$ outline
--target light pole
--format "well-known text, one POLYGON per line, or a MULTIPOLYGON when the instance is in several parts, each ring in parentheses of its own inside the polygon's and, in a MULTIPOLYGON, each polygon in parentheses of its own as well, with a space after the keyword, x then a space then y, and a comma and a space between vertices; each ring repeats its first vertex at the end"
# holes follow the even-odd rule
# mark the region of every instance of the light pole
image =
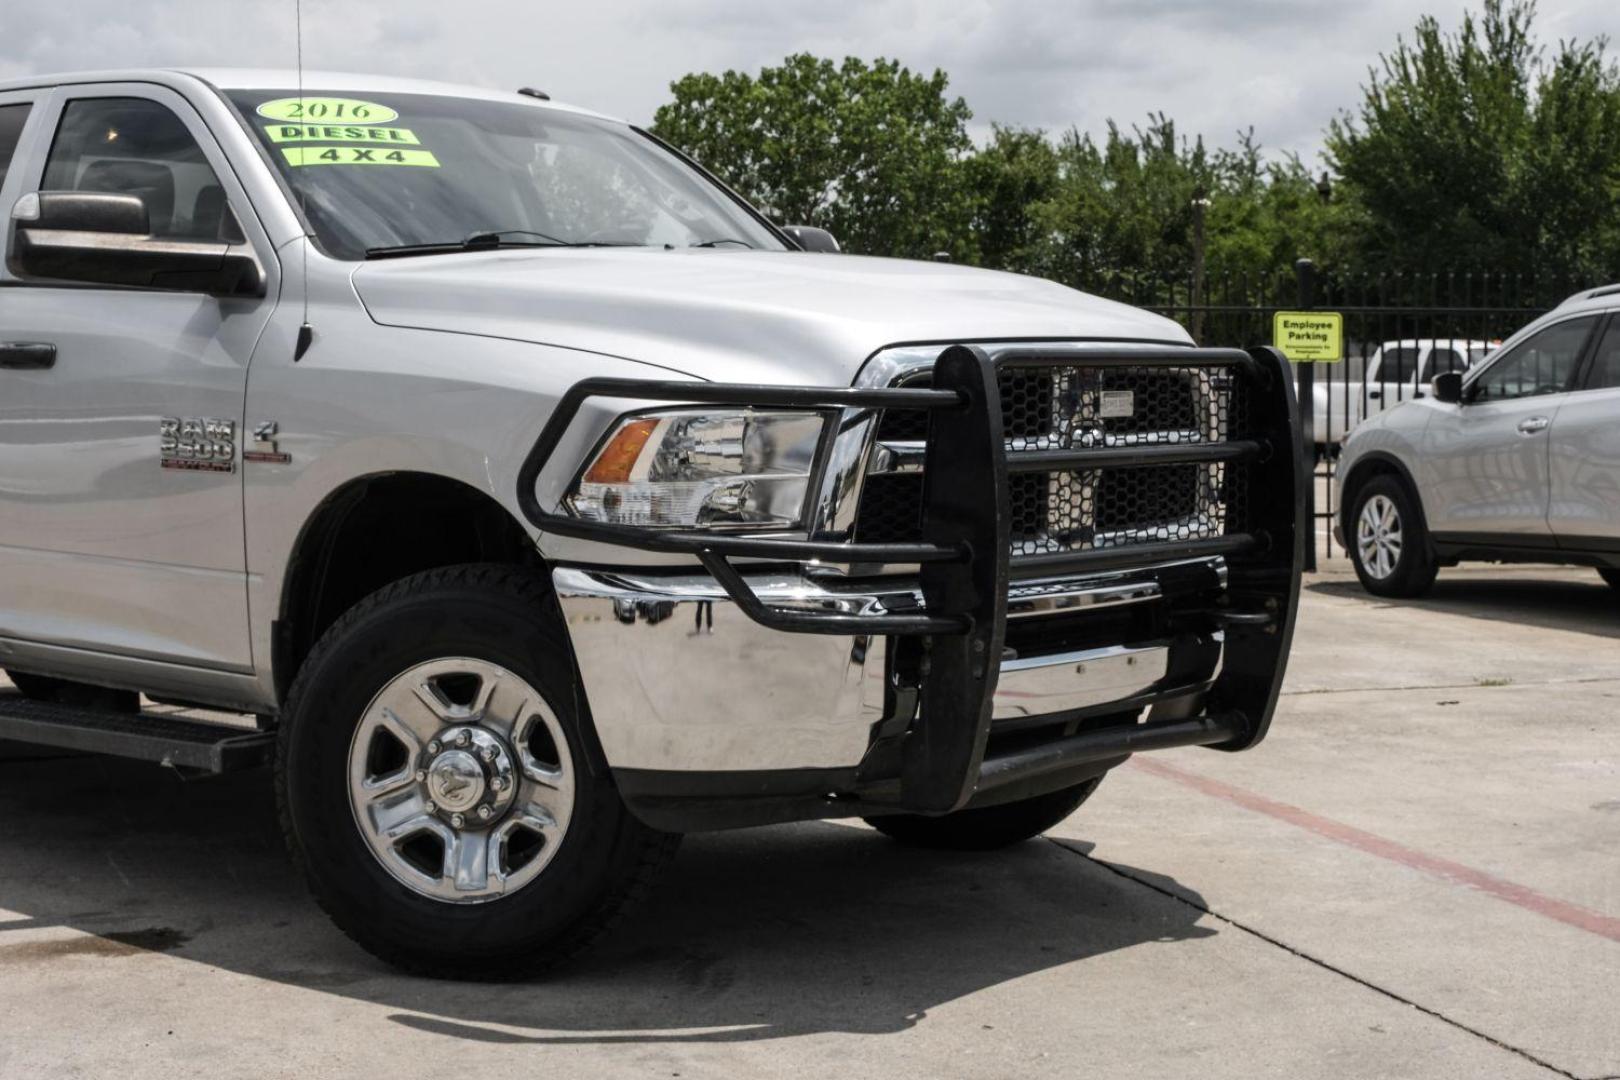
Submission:
POLYGON ((1193 253, 1190 330, 1195 343, 1202 344, 1204 291, 1205 281, 1206 213, 1212 203, 1204 186, 1200 184, 1195 189, 1192 203, 1194 232, 1193 237, 1193 253))

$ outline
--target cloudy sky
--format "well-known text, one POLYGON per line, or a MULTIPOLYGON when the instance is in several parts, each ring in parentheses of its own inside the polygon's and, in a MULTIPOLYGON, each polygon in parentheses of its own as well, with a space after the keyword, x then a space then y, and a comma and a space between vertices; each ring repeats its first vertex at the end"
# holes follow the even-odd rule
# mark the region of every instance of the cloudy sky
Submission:
MULTIPOLYGON (((894 57, 917 69, 944 68, 975 111, 977 131, 994 122, 1100 131, 1110 116, 1128 125, 1160 109, 1218 144, 1252 124, 1265 147, 1315 156, 1326 120, 1352 103, 1370 65, 1427 10, 1454 26, 1468 0, 794 0, 454 0, 303 0, 305 67, 420 76, 499 87, 536 85, 561 99, 644 123, 666 96, 670 81, 692 70, 757 69, 791 52, 894 57)), ((0 0, 0 78, 52 71, 154 65, 291 66, 294 60, 294 0, 0 0)), ((1590 37, 1615 28, 1614 0, 1542 0, 1542 38, 1590 37)))

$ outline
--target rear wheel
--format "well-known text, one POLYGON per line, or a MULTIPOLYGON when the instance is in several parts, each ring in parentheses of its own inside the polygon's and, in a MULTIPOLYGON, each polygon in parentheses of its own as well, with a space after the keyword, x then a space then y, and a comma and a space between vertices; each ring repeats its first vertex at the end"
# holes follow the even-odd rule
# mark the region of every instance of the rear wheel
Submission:
POLYGON ((937 817, 905 814, 874 816, 865 819, 873 828, 906 845, 940 850, 981 851, 1003 848, 1038 836, 1065 820, 1087 800, 1101 782, 1102 777, 1096 777, 1078 785, 1029 799, 995 806, 963 810, 937 817))
POLYGON ((1360 581, 1369 592, 1379 596, 1403 598, 1417 597, 1428 591, 1437 576, 1438 564, 1432 552, 1419 507, 1404 483, 1394 476, 1379 476, 1370 481, 1357 493, 1350 518, 1350 555, 1360 581))
POLYGON ((544 578, 505 567, 461 567, 422 574, 391 586, 357 605, 324 636, 298 675, 283 716, 276 777, 284 831, 319 903, 351 938, 384 960, 424 974, 461 979, 510 978, 535 973, 586 948, 647 890, 679 839, 649 829, 631 816, 608 779, 586 722, 577 712, 572 663, 556 625, 544 578))

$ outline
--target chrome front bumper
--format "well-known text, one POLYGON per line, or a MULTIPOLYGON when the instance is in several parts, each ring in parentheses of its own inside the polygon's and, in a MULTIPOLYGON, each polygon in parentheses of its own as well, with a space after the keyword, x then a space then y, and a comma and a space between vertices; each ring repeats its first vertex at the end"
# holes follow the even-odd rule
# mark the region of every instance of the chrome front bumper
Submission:
MULTIPOLYGON (((1197 745, 1244 751, 1266 737, 1291 640, 1303 554, 1304 473, 1286 363, 1278 352, 1044 343, 943 348, 924 387, 838 388, 588 378, 565 393, 519 471, 518 502, 552 565, 590 711, 620 794, 641 820, 672 832, 855 814, 941 814, 1054 792, 1104 772, 1138 751, 1197 745), (925 466, 915 522, 864 540, 857 521, 782 535, 588 521, 565 512, 548 470, 588 406, 604 399, 640 408, 659 403, 814 410, 852 426, 820 452, 825 475, 859 479, 863 457, 840 466, 836 448, 869 441, 873 416, 907 412, 926 421, 925 466), (1199 438, 1114 444, 1026 417, 1015 438, 1004 425, 1022 379, 1053 387, 1152 377, 1191 370, 1222 392, 1223 417, 1199 438), (1171 468, 1208 481, 1196 494, 1230 507, 1219 528, 1171 528, 1123 542, 1091 530, 1091 520, 1159 522, 1161 489, 1128 486, 1141 471, 1171 468), (1124 483, 1112 512, 1053 490, 1054 477, 1101 474, 1124 483), (1065 501, 1059 518, 1019 516, 1035 489, 1065 501), (665 559, 656 569, 626 570, 645 555, 665 559), (556 538, 590 546, 559 551, 556 538)), ((566 454, 554 473, 578 467, 566 454)))
MULTIPOLYGON (((609 764, 616 769, 707 772, 849 769, 859 766, 887 717, 888 637, 807 635, 769 629, 747 617, 710 575, 563 567, 552 576, 571 636, 589 705, 609 764)), ((1155 640, 1003 656, 992 705, 993 722, 1001 724, 1143 700, 1171 688, 1172 642, 1155 640)), ((1104 612, 1163 600, 1156 568, 1073 579, 1019 583, 1008 592, 1009 622, 1104 612)), ((866 592, 838 581, 776 571, 745 575, 760 598, 774 607, 871 616, 916 609, 921 591, 866 592)), ((1216 675, 1217 667, 1176 681, 1195 692, 1216 675)), ((1213 559, 1202 564, 1224 581, 1224 564, 1213 559)))

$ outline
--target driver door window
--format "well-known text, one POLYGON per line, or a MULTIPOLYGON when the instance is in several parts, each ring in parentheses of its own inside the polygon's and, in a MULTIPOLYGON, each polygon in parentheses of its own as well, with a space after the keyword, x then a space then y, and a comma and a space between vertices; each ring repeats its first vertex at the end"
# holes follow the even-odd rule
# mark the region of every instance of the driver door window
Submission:
POLYGON ((17 104, 0 104, 0 188, 3 188, 11 161, 20 142, 22 132, 32 106, 26 102, 17 104))
POLYGON ((165 239, 210 240, 225 239, 240 243, 241 235, 227 206, 226 194, 202 150, 182 121, 166 106, 148 99, 111 97, 76 100, 66 105, 47 161, 42 190, 110 193, 139 196, 146 206, 152 236, 165 239))
POLYGON ((1438 347, 1433 352, 1430 359, 1428 377, 1431 382, 1437 375, 1453 372, 1465 372, 1468 367, 1468 363, 1458 351, 1448 347, 1438 347))
POLYGON ((1473 384, 1469 399, 1475 403, 1495 402, 1562 393, 1568 390, 1581 354, 1596 321, 1592 316, 1559 323, 1535 335, 1492 364, 1473 384))

